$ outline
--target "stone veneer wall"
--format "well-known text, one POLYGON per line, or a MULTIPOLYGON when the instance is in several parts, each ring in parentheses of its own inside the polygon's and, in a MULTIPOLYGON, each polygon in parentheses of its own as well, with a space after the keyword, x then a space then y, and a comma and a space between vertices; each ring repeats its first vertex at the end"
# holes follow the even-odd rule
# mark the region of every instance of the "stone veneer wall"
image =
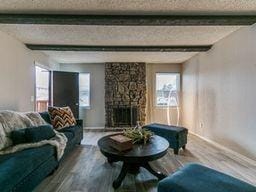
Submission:
POLYGON ((146 113, 145 109, 146 109, 146 63, 105 63, 105 101, 106 123, 106 127, 114 127, 113 114, 113 107, 122 106, 129 106, 138 108, 138 114, 137 118, 141 124, 145 124, 146 113))

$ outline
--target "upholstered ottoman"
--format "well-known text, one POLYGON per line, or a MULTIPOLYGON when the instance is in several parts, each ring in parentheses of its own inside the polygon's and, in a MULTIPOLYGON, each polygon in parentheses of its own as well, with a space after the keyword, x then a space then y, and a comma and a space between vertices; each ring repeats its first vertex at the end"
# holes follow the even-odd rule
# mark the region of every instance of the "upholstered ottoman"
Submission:
POLYGON ((206 167, 198 164, 188 164, 183 167, 170 176, 160 181, 158 185, 158 192, 256 192, 256 187, 230 176, 212 169, 206 167))
POLYGON ((185 149, 187 142, 187 137, 188 131, 186 128, 182 127, 172 126, 161 124, 154 123, 152 124, 146 125, 142 128, 146 128, 150 130, 155 133, 155 134, 163 137, 169 141, 170 147, 174 149, 174 153, 177 154, 178 154, 178 152, 181 147, 184 149, 185 149))

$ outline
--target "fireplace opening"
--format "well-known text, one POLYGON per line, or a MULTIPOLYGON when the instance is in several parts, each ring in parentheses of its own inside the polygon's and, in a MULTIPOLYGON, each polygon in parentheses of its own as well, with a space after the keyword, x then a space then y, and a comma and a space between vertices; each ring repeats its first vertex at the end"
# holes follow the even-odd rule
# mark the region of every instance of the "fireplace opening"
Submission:
POLYGON ((134 126, 137 124, 138 118, 137 120, 138 115, 138 111, 137 107, 125 106, 118 106, 113 108, 113 116, 114 126, 120 127, 121 126, 134 126))

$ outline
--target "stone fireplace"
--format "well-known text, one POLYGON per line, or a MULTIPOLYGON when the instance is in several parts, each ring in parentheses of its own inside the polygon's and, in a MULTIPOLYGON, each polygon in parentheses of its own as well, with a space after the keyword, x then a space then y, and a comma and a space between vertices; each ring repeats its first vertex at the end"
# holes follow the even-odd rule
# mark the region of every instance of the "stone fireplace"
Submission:
POLYGON ((146 115, 145 111, 146 107, 146 68, 145 63, 105 63, 105 102, 106 122, 106 127, 131 127, 135 126, 137 121, 144 125, 146 115))

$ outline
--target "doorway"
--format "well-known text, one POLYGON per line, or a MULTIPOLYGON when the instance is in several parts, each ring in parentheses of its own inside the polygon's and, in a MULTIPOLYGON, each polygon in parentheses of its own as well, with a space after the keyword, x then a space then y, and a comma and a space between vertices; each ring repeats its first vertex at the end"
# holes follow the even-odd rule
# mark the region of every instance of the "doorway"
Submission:
POLYGON ((75 118, 79 118, 79 73, 74 72, 54 71, 52 73, 52 92, 53 90, 52 98, 52 102, 53 106, 64 107, 69 106, 72 111, 75 118))
POLYGON ((35 92, 35 109, 38 113, 39 112, 47 111, 50 103, 50 71, 46 69, 39 66, 35 66, 35 77, 36 81, 35 92))

